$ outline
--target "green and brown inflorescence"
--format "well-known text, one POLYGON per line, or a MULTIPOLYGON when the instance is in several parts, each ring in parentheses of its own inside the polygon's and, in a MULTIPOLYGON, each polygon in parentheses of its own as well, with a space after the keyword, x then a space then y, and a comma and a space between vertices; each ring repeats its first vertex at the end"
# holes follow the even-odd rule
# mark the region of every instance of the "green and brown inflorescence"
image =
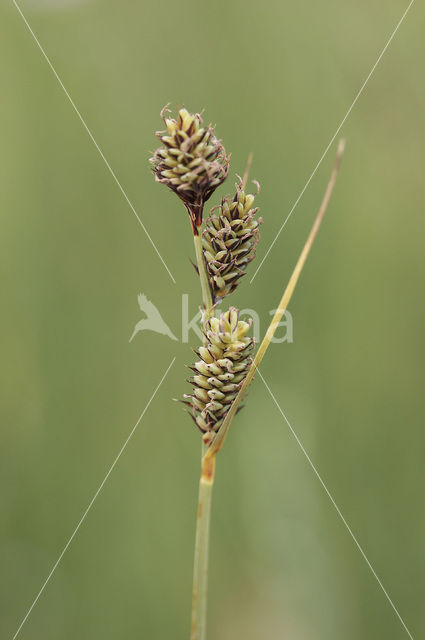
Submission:
POLYGON ((220 300, 235 290, 248 265, 255 256, 255 251, 259 238, 258 227, 262 220, 255 217, 258 210, 254 205, 255 195, 244 192, 248 169, 243 180, 239 179, 234 197, 225 196, 218 207, 213 208, 203 230, 201 229, 204 205, 218 186, 226 179, 229 168, 229 158, 222 144, 215 136, 213 126, 204 127, 200 114, 189 113, 185 108, 179 110, 176 119, 163 117, 167 107, 160 113, 168 131, 156 132, 163 145, 155 151, 151 160, 156 180, 166 185, 178 195, 188 210, 194 235, 197 258, 197 270, 201 279, 204 308, 203 322, 204 344, 196 352, 199 359, 191 368, 194 374, 189 381, 193 386, 193 392, 184 396, 184 400, 195 423, 203 435, 204 442, 208 447, 221 426, 246 376, 252 361, 250 355, 256 342, 247 335, 251 323, 239 320, 239 311, 233 307, 217 316, 216 305, 220 300))
POLYGON ((189 381, 193 386, 193 393, 185 396, 185 402, 190 408, 190 414, 198 428, 202 433, 205 444, 209 445, 222 423, 245 378, 252 361, 250 354, 255 344, 254 339, 246 335, 250 327, 250 323, 239 320, 239 311, 232 306, 228 311, 221 314, 219 318, 213 317, 208 319, 205 333, 207 341, 206 345, 199 348, 197 352, 199 359, 191 368, 194 374, 189 381))
POLYGON ((241 277, 245 275, 247 266, 255 256, 255 249, 259 239, 259 232, 258 228, 263 220, 254 218, 258 208, 252 208, 255 196, 251 194, 246 194, 241 180, 237 188, 236 193, 233 199, 227 197, 223 198, 217 213, 212 214, 206 222, 202 240, 204 257, 206 263, 210 286, 213 297, 216 301, 233 292, 236 288, 241 277))
POLYGON ((178 195, 188 210, 194 233, 201 224, 204 204, 210 197, 214 191, 227 177, 229 164, 229 159, 222 144, 214 135, 214 128, 210 125, 204 128, 201 114, 190 114, 185 108, 179 110, 177 119, 163 117, 166 107, 161 112, 167 131, 156 132, 163 145, 157 149, 151 159, 156 180, 166 185, 178 195))

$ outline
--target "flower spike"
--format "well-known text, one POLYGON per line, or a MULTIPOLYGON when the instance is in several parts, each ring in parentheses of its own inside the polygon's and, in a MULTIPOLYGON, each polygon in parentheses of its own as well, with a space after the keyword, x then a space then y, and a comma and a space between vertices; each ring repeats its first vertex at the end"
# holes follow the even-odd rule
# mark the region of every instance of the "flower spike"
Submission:
POLYGON ((202 242, 204 255, 211 289, 215 300, 219 300, 233 292, 236 288, 241 277, 245 274, 247 266, 255 256, 255 251, 259 238, 259 232, 258 228, 263 220, 254 218, 259 208, 252 208, 255 198, 254 194, 245 194, 243 182, 240 178, 234 199, 224 198, 216 213, 207 220, 202 242))
POLYGON ((166 185, 178 195, 188 210, 194 232, 201 225, 204 204, 210 197, 216 188, 226 179, 228 172, 229 158, 220 140, 215 137, 213 126, 204 127, 202 118, 200 114, 191 114, 184 108, 179 110, 177 119, 164 117, 165 111, 169 110, 165 106, 161 114, 167 129, 156 134, 164 146, 157 149, 151 159, 156 180, 166 185))

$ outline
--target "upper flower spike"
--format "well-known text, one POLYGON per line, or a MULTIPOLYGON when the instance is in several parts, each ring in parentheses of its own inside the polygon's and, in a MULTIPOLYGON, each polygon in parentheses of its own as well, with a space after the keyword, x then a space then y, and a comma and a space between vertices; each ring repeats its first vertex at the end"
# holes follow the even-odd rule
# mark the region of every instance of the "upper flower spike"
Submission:
POLYGON ((151 159, 156 180, 163 183, 176 192, 188 210, 194 232, 202 223, 203 206, 215 190, 225 179, 228 173, 229 158, 222 144, 214 135, 213 126, 203 127, 200 114, 191 114, 184 108, 179 110, 177 120, 163 117, 164 108, 161 115, 167 128, 166 132, 156 132, 164 147, 158 148, 151 159))

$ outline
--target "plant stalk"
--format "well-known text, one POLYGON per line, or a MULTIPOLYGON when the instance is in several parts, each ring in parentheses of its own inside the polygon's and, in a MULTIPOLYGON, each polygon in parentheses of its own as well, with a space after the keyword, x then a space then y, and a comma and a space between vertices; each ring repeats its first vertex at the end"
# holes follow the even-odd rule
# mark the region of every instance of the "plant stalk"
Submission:
MULTIPOLYGON (((208 582, 208 559, 211 504, 215 470, 215 459, 204 462, 206 447, 202 444, 201 472, 199 488, 194 557, 192 605, 191 630, 190 640, 206 640, 206 633, 207 594, 208 582)), ((200 226, 195 228, 194 241, 197 265, 201 284, 202 300, 204 309, 203 322, 204 327, 212 312, 213 303, 202 246, 202 230, 200 226)))
POLYGON ((206 269, 206 266, 202 246, 202 232, 201 227, 196 227, 197 232, 194 236, 194 241, 197 264, 201 285, 203 306, 205 311, 204 322, 210 317, 213 304, 211 290, 206 269))
POLYGON ((206 461, 204 456, 202 463, 199 491, 196 532, 194 562, 192 608, 191 632, 190 636, 191 640, 206 640, 206 624, 207 602, 209 535, 212 491, 214 482, 215 462, 214 458, 206 461))

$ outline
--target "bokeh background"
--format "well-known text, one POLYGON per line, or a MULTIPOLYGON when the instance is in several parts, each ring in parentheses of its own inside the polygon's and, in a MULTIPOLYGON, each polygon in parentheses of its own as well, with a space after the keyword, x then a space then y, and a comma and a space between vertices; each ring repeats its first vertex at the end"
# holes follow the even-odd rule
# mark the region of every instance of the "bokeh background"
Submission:
MULTIPOLYGON (((141 317, 136 294, 145 292, 180 338, 182 293, 188 294, 192 314, 199 303, 198 283, 188 260, 194 255, 186 212, 174 196, 154 182, 147 162, 160 126, 159 111, 167 101, 205 112, 232 153, 231 176, 211 204, 233 189, 234 175, 243 172, 249 150, 255 154, 252 174, 263 186, 258 201, 264 221, 257 261, 262 258, 407 5, 407 1, 378 0, 302 2, 238 0, 142 2, 23 0, 20 6, 174 276, 174 285, 11 1, 0 7, 0 149, 1 372, 1 637, 11 638, 173 357, 175 363, 21 631, 21 639, 188 638, 193 548, 200 447, 199 435, 175 398, 182 397, 196 336, 187 345, 153 333, 141 333, 129 344, 130 332, 141 317)), ((425 633, 424 405, 424 177, 425 21, 422 4, 416 1, 341 131, 348 144, 336 190, 319 236, 290 307, 294 320, 294 343, 273 346, 264 361, 262 372, 415 639, 425 633)), ((209 639, 396 640, 408 637, 258 376, 219 459, 212 515, 209 639)), ((258 310, 264 332, 317 210, 333 160, 333 145, 252 285, 246 278, 231 302, 258 310)))

